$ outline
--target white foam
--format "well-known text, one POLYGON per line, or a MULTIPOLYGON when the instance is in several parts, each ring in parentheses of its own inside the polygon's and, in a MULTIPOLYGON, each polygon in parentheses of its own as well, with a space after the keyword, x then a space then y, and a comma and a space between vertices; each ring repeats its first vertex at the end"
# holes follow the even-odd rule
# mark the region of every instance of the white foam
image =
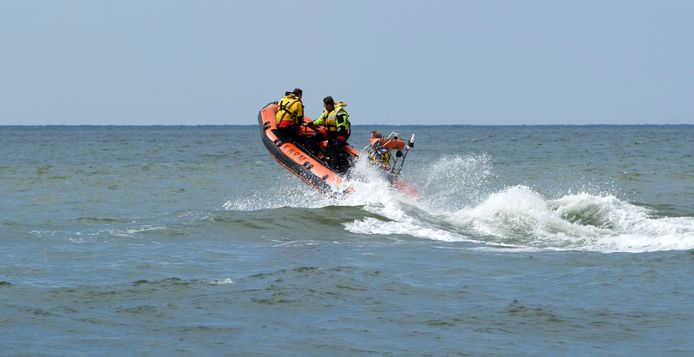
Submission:
MULTIPOLYGON (((227 202, 224 207, 229 210, 252 210, 283 207, 317 208, 334 205, 362 207, 366 211, 385 218, 367 217, 344 223, 345 229, 356 234, 389 236, 401 235, 447 242, 473 242, 484 245, 484 249, 501 249, 508 251, 563 250, 579 250, 609 252, 641 252, 694 249, 694 217, 667 218, 654 218, 650 209, 631 204, 607 193, 572 193, 557 197, 547 197, 529 187, 520 185, 499 189, 491 189, 491 182, 496 177, 491 170, 491 159, 485 155, 446 156, 432 163, 406 173, 416 173, 408 181, 417 183, 422 198, 417 199, 404 195, 388 185, 378 171, 361 159, 354 166, 352 178, 337 190, 353 187, 353 193, 337 201, 321 195, 304 185, 292 185, 288 188, 277 187, 273 191, 227 202), (284 197, 279 203, 275 197, 284 197)), ((470 249, 483 249, 478 246, 470 249)))
POLYGON ((649 210, 620 200, 611 195, 597 196, 586 193, 567 195, 555 200, 544 199, 541 195, 525 186, 515 186, 490 195, 487 199, 477 206, 461 210, 449 217, 450 222, 460 226, 469 227, 480 234, 491 236, 493 241, 540 248, 555 249, 588 250, 607 252, 646 252, 650 251, 690 249, 694 248, 694 218, 651 218, 649 210))
POLYGON ((307 208, 315 208, 324 207, 330 204, 328 198, 318 193, 311 188, 305 185, 298 184, 294 185, 273 186, 261 191, 255 192, 248 196, 238 198, 226 201, 223 205, 224 209, 230 211, 255 211, 265 209, 272 209, 284 207, 307 208))
POLYGON ((544 250, 579 250, 609 252, 641 252, 694 249, 694 217, 666 218, 654 218, 650 209, 631 204, 610 194, 580 193, 568 194, 555 199, 547 198, 529 187, 521 185, 506 188, 486 194, 489 179, 495 177, 490 169, 490 159, 484 155, 460 157, 444 157, 422 171, 426 177, 420 178, 423 188, 427 193, 421 200, 415 201, 384 185, 368 167, 358 166, 357 171, 367 179, 362 182, 349 182, 357 189, 354 195, 346 199, 344 204, 363 205, 365 210, 386 217, 387 221, 371 217, 344 224, 347 230, 357 234, 404 235, 441 241, 467 241, 484 243, 489 249, 544 250))
POLYGON ((357 162, 353 170, 353 178, 344 184, 354 187, 354 193, 341 200, 339 205, 356 205, 363 206, 366 211, 386 217, 387 221, 380 220, 372 217, 368 217, 345 224, 345 228, 352 233, 361 234, 390 235, 407 235, 422 238, 445 241, 469 241, 468 237, 433 226, 420 221, 412 216, 408 211, 416 208, 420 204, 415 198, 408 196, 396 190, 387 183, 379 172, 362 159, 357 162))
POLYGON ((208 280, 207 282, 212 285, 226 285, 233 284, 234 282, 232 279, 228 278, 224 279, 216 280, 208 280))
POLYGON ((162 226, 144 225, 142 227, 136 228, 132 228, 126 229, 126 233, 129 235, 146 232, 159 231, 166 230, 166 227, 162 226))
POLYGON ((352 233, 361 234, 370 234, 391 236, 392 235, 407 235, 415 237, 450 242, 458 242, 462 241, 477 242, 467 237, 443 230, 432 227, 425 227, 410 219, 403 221, 390 221, 386 222, 370 217, 362 220, 356 220, 345 225, 346 229, 352 233))

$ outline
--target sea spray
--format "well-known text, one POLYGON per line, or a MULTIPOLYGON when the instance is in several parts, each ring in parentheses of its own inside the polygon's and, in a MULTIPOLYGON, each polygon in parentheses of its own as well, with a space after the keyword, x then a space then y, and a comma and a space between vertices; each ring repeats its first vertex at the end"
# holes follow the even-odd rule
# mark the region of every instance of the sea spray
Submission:
MULTIPOLYGON (((694 217, 673 217, 653 218, 651 209, 626 202, 609 193, 594 189, 589 192, 570 193, 552 198, 525 185, 519 185, 497 188, 499 176, 494 173, 491 156, 484 154, 462 156, 450 155, 441 157, 428 164, 405 171, 404 179, 415 183, 421 194, 417 197, 408 196, 390 186, 384 176, 364 158, 357 160, 349 176, 335 192, 350 190, 350 194, 339 197, 325 196, 302 184, 274 185, 246 196, 227 201, 223 206, 228 211, 250 211, 288 207, 322 210, 328 207, 361 207, 365 216, 342 223, 347 231, 356 234, 396 237, 411 237, 450 242, 471 242, 488 246, 559 250, 578 250, 608 252, 640 252, 694 248, 694 217)), ((577 182, 575 190, 592 187, 588 182, 577 182)))
POLYGON ((694 218, 685 217, 677 218, 652 218, 649 214, 650 210, 620 200, 611 195, 599 196, 586 193, 567 195, 554 200, 548 200, 538 193, 525 186, 514 186, 491 195, 478 206, 460 210, 448 216, 449 222, 458 226, 471 228, 470 234, 487 236, 490 243, 502 243, 530 247, 567 250, 586 250, 608 252, 642 252, 677 249, 694 249, 694 218))
POLYGON ((553 200, 527 186, 517 185, 493 191, 495 175, 491 169, 490 158, 486 155, 461 157, 455 156, 441 158, 425 169, 416 180, 423 183, 422 191, 427 193, 415 200, 386 187, 368 167, 358 166, 361 177, 369 179, 349 182, 360 189, 340 203, 348 205, 364 205, 364 209, 389 218, 385 221, 370 217, 345 224, 347 230, 353 233, 387 235, 397 234, 442 241, 470 241, 491 245, 562 250, 590 250, 606 252, 643 252, 661 250, 694 248, 694 218, 652 218, 650 209, 625 202, 608 193, 598 194, 584 192, 564 195, 553 200))
POLYGON ((251 211, 284 207, 311 208, 317 208, 329 205, 331 201, 327 196, 322 195, 310 187, 303 184, 297 179, 289 177, 285 184, 275 183, 271 186, 262 188, 249 194, 247 193, 234 199, 228 200, 221 206, 228 211, 236 210, 241 211, 251 211))
POLYGON ((443 206, 450 210, 458 209, 478 203, 485 198, 492 188, 492 184, 497 177, 493 172, 491 158, 488 154, 477 154, 475 155, 447 155, 439 158, 428 164, 413 169, 413 181, 420 189, 423 203, 438 207, 443 206))
MULTIPOLYGON (((268 355, 437 354, 491 355, 510 350, 519 355, 691 355, 694 302, 692 231, 694 176, 692 169, 694 126, 599 126, 417 127, 418 143, 402 173, 421 192, 417 199, 399 194, 380 179, 354 183, 368 188, 340 201, 319 194, 273 161, 259 140, 257 127, 12 127, 0 128, 0 196, 3 263, 0 272, 3 354, 12 355, 71 354, 81 355, 122 354, 268 355), (470 152, 488 152, 486 164, 464 166, 470 152), (480 233, 482 227, 500 232, 499 236, 480 233), (479 172, 482 184, 471 184, 479 172), (615 190, 603 185, 614 180, 615 190), (476 208, 479 216, 465 215, 476 208)), ((352 138, 366 140, 370 127, 355 125, 352 138)))

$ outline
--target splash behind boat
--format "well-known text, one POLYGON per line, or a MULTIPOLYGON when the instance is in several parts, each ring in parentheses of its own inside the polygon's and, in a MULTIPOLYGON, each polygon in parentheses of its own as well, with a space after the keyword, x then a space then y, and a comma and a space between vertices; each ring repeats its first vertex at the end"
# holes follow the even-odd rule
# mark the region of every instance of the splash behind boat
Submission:
MULTIPOLYGON (((323 155, 315 150, 309 150, 307 145, 287 139, 278 131, 275 118, 278 107, 273 101, 259 111, 258 119, 263 143, 275 160, 292 173, 314 188, 326 194, 335 194, 339 191, 350 192, 352 187, 342 187, 346 176, 339 168, 334 165, 323 155)), ((389 169, 389 172, 384 172, 393 186, 398 189, 409 194, 416 195, 416 190, 401 179, 399 173, 389 169)), ((350 145, 346 145, 341 148, 339 156, 351 164, 359 157, 360 152, 350 145)), ((310 118, 304 116, 304 122, 311 122, 310 118)))

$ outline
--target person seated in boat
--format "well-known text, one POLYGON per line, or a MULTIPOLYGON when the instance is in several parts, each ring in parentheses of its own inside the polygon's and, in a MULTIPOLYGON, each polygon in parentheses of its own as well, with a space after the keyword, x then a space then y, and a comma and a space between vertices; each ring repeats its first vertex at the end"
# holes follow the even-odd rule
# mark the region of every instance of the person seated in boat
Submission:
POLYGON ((380 167, 385 170, 390 170, 391 166, 391 155, 389 150, 383 145, 384 141, 382 139, 382 134, 379 130, 371 131, 370 138, 370 147, 368 153, 368 157, 371 163, 380 167))
POLYGON ((405 147, 404 141, 395 136, 393 137, 383 138, 382 133, 377 130, 371 131, 370 140, 370 146, 368 150, 368 155, 370 162, 378 166, 382 169, 387 171, 391 169, 392 163, 392 156, 390 152, 392 150, 397 150, 398 156, 399 158, 402 154, 401 150, 405 147))
POLYGON ((276 115, 277 128, 284 137, 290 140, 296 140, 303 141, 315 137, 315 132, 307 128, 304 124, 304 106, 301 100, 303 92, 300 88, 296 88, 290 92, 285 92, 285 96, 278 101, 278 109, 276 115))
POLYGON ((326 136, 324 139, 327 139, 329 143, 328 147, 338 148, 345 145, 351 134, 351 124, 349 120, 349 115, 345 108, 347 104, 344 102, 335 102, 331 96, 323 98, 323 105, 324 109, 318 118, 309 124, 309 126, 321 129, 323 129, 326 136))
POLYGON ((315 127, 328 140, 328 144, 325 153, 327 160, 332 162, 331 166, 342 171, 348 170, 349 163, 344 161, 345 158, 342 149, 346 144, 351 134, 351 124, 349 120, 349 115, 345 108, 347 104, 344 102, 335 102, 331 96, 327 96, 323 100, 324 109, 318 118, 309 124, 310 127, 315 127))

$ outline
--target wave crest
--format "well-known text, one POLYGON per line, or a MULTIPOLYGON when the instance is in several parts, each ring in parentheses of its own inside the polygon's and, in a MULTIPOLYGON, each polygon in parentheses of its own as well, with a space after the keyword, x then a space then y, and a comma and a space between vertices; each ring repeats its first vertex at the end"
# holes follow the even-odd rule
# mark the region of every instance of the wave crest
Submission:
POLYGON ((390 187, 374 169, 361 160, 355 166, 353 178, 345 183, 355 189, 354 193, 337 201, 316 193, 306 186, 289 185, 225 203, 225 209, 243 211, 287 207, 331 210, 338 206, 354 207, 368 214, 356 216, 352 213, 339 217, 348 232, 364 235, 380 235, 395 239, 404 236, 451 242, 463 241, 492 246, 558 250, 580 250, 610 252, 640 252, 694 249, 694 217, 674 217, 655 218, 653 209, 632 204, 608 193, 571 193, 552 199, 523 184, 499 189, 494 187, 497 176, 493 173, 491 159, 486 155, 463 156, 445 156, 429 164, 405 173, 407 181, 414 183, 421 194, 417 199, 405 195, 390 187))

